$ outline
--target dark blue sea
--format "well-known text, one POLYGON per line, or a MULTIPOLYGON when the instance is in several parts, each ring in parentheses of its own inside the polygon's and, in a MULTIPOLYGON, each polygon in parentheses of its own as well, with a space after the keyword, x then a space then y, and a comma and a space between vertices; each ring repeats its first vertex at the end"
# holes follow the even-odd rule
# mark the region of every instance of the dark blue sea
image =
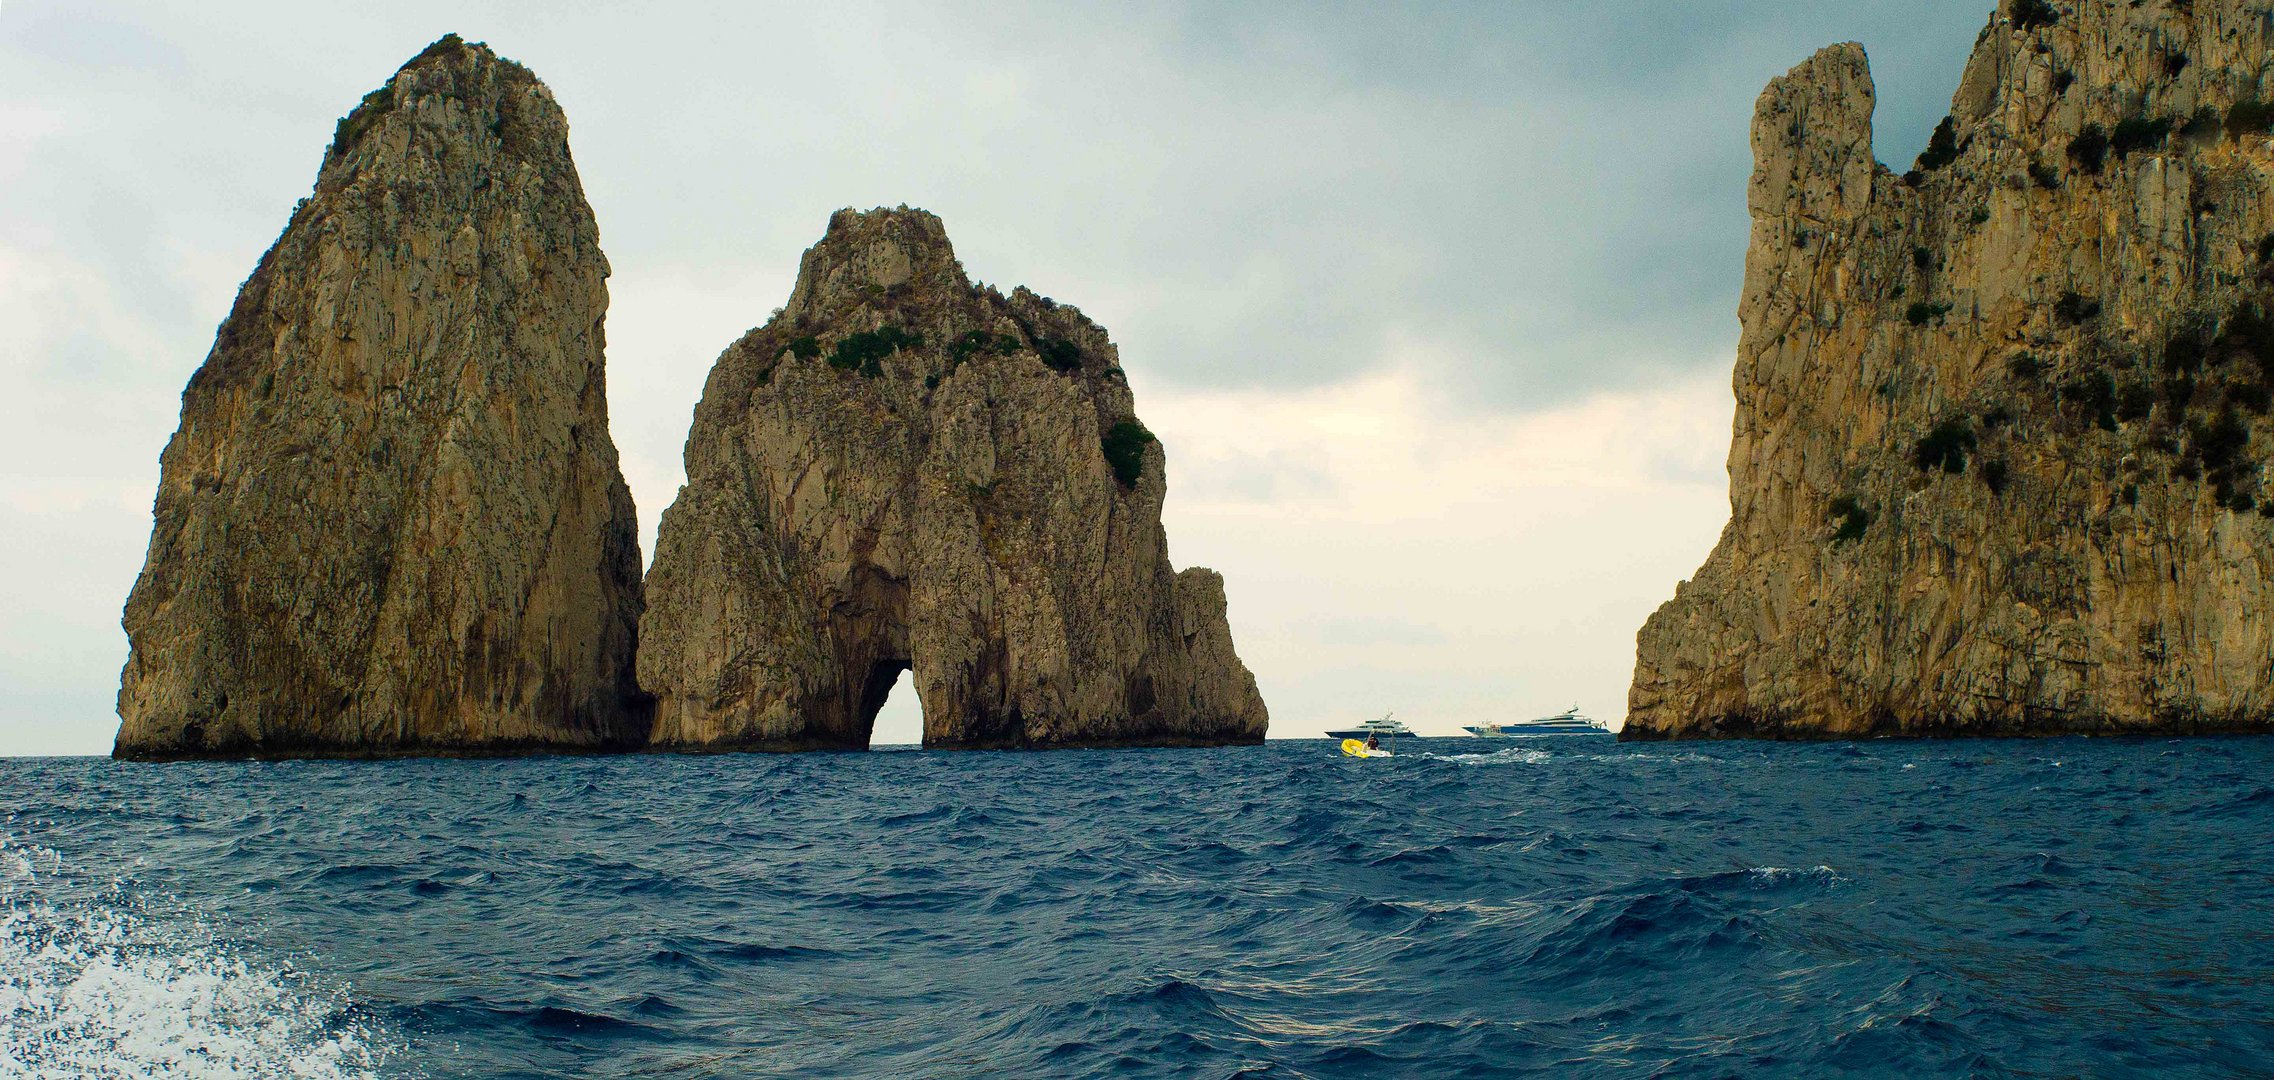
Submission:
POLYGON ((1213 750, 134 765, 83 759, 0 760, 0 1077, 799 1077, 2107 1076, 2267 1075, 2274 1067, 2274 739, 1623 746, 1579 737, 1494 743, 1429 739, 1384 762, 1343 758, 1325 741, 1213 750))

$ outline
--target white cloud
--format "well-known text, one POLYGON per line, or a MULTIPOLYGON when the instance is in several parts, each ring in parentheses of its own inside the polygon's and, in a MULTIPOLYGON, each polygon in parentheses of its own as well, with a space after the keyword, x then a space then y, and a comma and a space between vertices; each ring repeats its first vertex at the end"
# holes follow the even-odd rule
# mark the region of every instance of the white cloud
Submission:
POLYGON ((657 521, 684 479, 682 451, 695 404, 717 355, 787 298, 795 277, 795 259, 780 267, 734 266, 719 267, 649 266, 636 275, 619 274, 611 283, 611 304, 607 322, 609 396, 612 433, 640 516, 643 554, 652 558, 657 521))
POLYGON ((29 160, 34 140, 63 131, 66 123, 61 113, 54 109, 26 102, 0 102, 0 181, 12 180, 24 171, 29 160))
POLYGON ((1878 0, 1797 6, 1777 0, 1362 8, 1261 4, 564 5, 523 0, 412 0, 361 6, 11 1, 0 12, 0 548, 14 568, 0 594, 0 753, 103 749, 124 641, 116 621, 146 544, 158 453, 233 293, 310 183, 335 119, 425 43, 452 29, 531 65, 559 97, 614 271, 609 339, 612 426, 647 534, 675 492, 686 425, 712 358, 786 298, 798 256, 840 205, 921 204, 941 214, 974 276, 1076 303, 1117 335, 1145 417, 1169 445, 1173 552, 1227 572, 1239 642, 1287 735, 1382 704, 1428 727, 1581 703, 1616 717, 1639 619, 1703 558, 1722 515, 1732 308, 1744 237, 1745 123, 1758 87, 1823 43, 1858 37, 1875 51, 1885 145, 1917 147, 1938 115, 1990 0, 1878 0))
MULTIPOLYGON (((1425 734, 1458 734, 1464 724, 1531 718, 1575 703, 1614 726, 1622 719, 1636 628, 1703 561, 1728 513, 1723 466, 1733 406, 1725 375, 1699 376, 1647 390, 1600 394, 1562 408, 1523 415, 1450 409, 1414 369, 1393 369, 1336 385, 1297 391, 1139 389, 1139 412, 1166 448, 1170 494, 1164 518, 1177 565, 1209 565, 1225 573, 1235 640, 1272 710, 1271 736, 1304 738, 1392 710, 1425 734)), ((904 682, 879 718, 877 742, 915 742, 921 725, 913 691, 904 682)))
POLYGON ((1236 640, 1273 710, 1273 735, 1303 737, 1392 708, 1423 732, 1455 734, 1459 725, 1550 713, 1576 701, 1609 723, 1622 718, 1636 627, 1703 559, 1727 513, 1721 466, 1733 407, 1724 376, 1700 376, 1648 390, 1602 394, 1562 408, 1520 416, 1449 409, 1412 369, 1300 392, 1140 391, 1140 409, 1169 456, 1168 534, 1177 563, 1210 565, 1226 573, 1236 640), (1251 477, 1292 471, 1304 482, 1253 484, 1251 477))
POLYGON ((10 573, 0 577, 0 684, 8 693, 0 708, 0 753, 80 753, 106 750, 115 724, 110 710, 126 642, 118 624, 120 607, 139 567, 148 533, 157 454, 175 420, 168 402, 124 390, 147 379, 146 362, 185 371, 177 359, 186 344, 153 328, 99 270, 51 250, 28 250, 0 244, 0 382, 8 391, 0 394, 0 551, 7 552, 10 573))

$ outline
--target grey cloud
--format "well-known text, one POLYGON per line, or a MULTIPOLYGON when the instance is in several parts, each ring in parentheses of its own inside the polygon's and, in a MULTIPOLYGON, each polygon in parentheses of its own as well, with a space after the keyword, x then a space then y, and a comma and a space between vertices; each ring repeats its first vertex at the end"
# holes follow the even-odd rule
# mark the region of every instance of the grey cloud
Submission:
POLYGON ((207 244, 255 254, 304 185, 333 118, 425 41, 455 28, 528 62, 557 90, 577 128, 577 153, 621 279, 654 264, 790 265, 835 206, 909 202, 943 213, 975 273, 1081 303, 1131 344, 1129 364, 1153 377, 1191 385, 1305 385, 1378 367, 1393 336, 1435 342, 1459 396, 1499 410, 1544 405, 1726 352, 1745 228, 1746 122, 1760 84, 1825 43, 1857 37, 1872 48, 1883 93, 1882 144, 1899 163, 1926 135, 1986 14, 1985 0, 1888 0, 1842 4, 1615 2, 1506 5, 870 6, 628 11, 422 4, 265 20, 257 7, 202 4, 193 16, 89 4, 0 16, 0 44, 79 81, 0 80, 10 96, 36 99, 54 85, 100 103, 25 190, 28 204, 79 223, 114 274, 138 274, 159 261, 134 243, 185 231, 207 244))
MULTIPOLYGON (((10 0, 0 7, 0 268, 15 304, 0 296, 0 458, 17 462, 9 490, 70 474, 119 492, 99 513, 0 500, 0 530, 15 564, 82 566, 71 592, 25 580, 3 599, 12 610, 82 613, 26 629, 62 656, 112 658, 81 671, 0 655, 0 684, 67 686, 98 743, 124 642, 114 625, 143 537, 94 552, 70 538, 147 528, 146 503, 183 382, 204 356, 232 293, 309 187, 336 118, 428 41, 453 30, 531 65, 561 99, 614 269, 619 316, 610 326, 610 376, 618 439, 646 519, 661 508, 702 371, 736 332, 763 319, 834 208, 909 203, 942 213, 972 274, 1074 302, 1114 331, 1140 388, 1315 387, 1382 367, 1403 342, 1446 408, 1478 424, 1729 362, 1745 226, 1746 123, 1760 86, 1827 42, 1862 39, 1879 76, 1882 157, 1900 168, 1940 116, 1991 0, 1697 0, 1382 5, 957 3, 686 6, 408 0, 382 5, 10 0), (719 290, 672 299, 690 273, 758 289, 723 316, 719 290), (56 130, 18 136, 34 113, 56 130)), ((1282 468, 1275 493, 1325 482, 1282 468)))
POLYGON ((1316 499, 1335 491, 1335 479, 1316 463, 1298 459, 1287 452, 1206 454, 1169 444, 1169 481, 1180 496, 1202 501, 1216 499, 1260 503, 1316 499))

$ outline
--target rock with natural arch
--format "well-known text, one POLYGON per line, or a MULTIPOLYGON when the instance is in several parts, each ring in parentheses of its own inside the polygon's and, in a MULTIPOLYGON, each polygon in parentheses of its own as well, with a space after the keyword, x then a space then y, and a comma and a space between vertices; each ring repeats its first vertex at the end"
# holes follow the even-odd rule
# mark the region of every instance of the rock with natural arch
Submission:
POLYGON ((659 748, 726 750, 866 749, 877 712, 902 670, 911 670, 923 706, 926 746, 962 748, 1228 744, 1260 741, 1268 718, 1252 677, 1234 653, 1219 574, 1170 566, 1161 520, 1165 456, 1140 422, 1109 336, 1077 311, 1021 288, 1007 295, 970 283, 935 215, 904 208, 834 214, 825 237, 805 254, 789 304, 725 351, 712 369, 684 451, 688 481, 662 519, 641 628, 640 682, 658 701, 653 743, 659 748))

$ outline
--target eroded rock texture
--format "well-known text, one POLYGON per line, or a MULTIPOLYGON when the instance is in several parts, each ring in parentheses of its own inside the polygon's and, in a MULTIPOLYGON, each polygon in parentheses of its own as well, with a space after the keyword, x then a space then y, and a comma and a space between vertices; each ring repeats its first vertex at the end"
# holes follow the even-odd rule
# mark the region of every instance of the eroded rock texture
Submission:
POLYGON ((341 122, 314 189, 243 287, 210 355, 185 389, 180 427, 164 452, 151 549, 124 613, 132 650, 122 678, 120 757, 358 755, 618 748, 638 744, 648 722, 632 671, 641 593, 636 521, 607 427, 602 334, 608 268, 569 153, 564 116, 528 70, 451 36, 424 51, 341 122))
POLYGON ((1643 627, 1625 737, 2182 732, 2267 729, 2274 695, 2274 508, 2260 468, 2274 444, 2267 413, 2274 368, 2274 138, 2274 43, 2262 6, 2237 0, 2133 3, 2128 0, 2009 0, 1980 37, 1946 122, 1908 177, 1872 161, 1872 83, 1859 46, 1832 46, 1768 86, 1757 106, 1731 476, 1733 517, 1707 564, 1643 627))
POLYGON ((866 748, 876 712, 901 671, 912 668, 930 747, 1006 747, 1253 742, 1265 733, 1266 709, 1232 647, 1221 577, 1205 569, 1172 570, 1161 525, 1164 456, 1138 421, 1109 337, 1079 313, 1021 288, 1008 296, 971 285, 933 214, 905 209, 837 213, 822 241, 806 253, 788 306, 725 351, 710 374, 685 451, 688 481, 662 519, 642 627, 641 684, 657 697, 655 745, 683 749, 866 748))

